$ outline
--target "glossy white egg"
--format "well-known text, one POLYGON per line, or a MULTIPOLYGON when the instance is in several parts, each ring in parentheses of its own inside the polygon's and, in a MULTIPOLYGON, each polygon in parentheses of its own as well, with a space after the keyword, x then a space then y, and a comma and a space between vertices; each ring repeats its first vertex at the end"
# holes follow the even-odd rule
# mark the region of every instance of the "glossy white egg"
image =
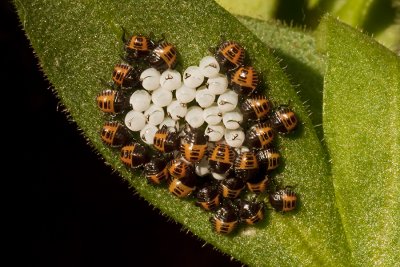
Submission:
POLYGON ((136 90, 136 91, 132 93, 132 94, 129 101, 133 109, 133 110, 137 111, 142 112, 149 108, 150 106, 151 101, 151 97, 149 93, 145 90, 136 90))
POLYGON ((178 89, 182 84, 182 78, 180 72, 176 71, 178 70, 171 69, 167 69, 161 74, 160 79, 160 83, 161 87, 167 90, 172 91, 178 89))
POLYGON ((228 88, 228 79, 226 75, 220 74, 218 74, 214 77, 212 77, 207 80, 207 84, 206 85, 209 90, 216 95, 219 95, 225 93, 228 88))
POLYGON ((170 116, 173 120, 177 120, 185 118, 186 113, 187 115, 187 109, 188 111, 186 104, 182 103, 181 102, 177 100, 173 100, 170 105, 167 106, 167 110, 168 116, 170 116))
POLYGON ((214 103, 215 99, 215 94, 214 94, 208 90, 205 86, 201 86, 196 92, 196 98, 195 96, 196 101, 200 107, 205 108, 210 106, 214 103))
POLYGON ((155 125, 155 126, 160 124, 164 119, 165 115, 163 108, 159 107, 154 104, 151 104, 151 105, 144 113, 145 116, 148 124, 155 125))
POLYGON ((235 110, 224 113, 222 119, 224 126, 228 129, 238 129, 243 120, 243 116, 239 109, 233 109, 235 110))
POLYGON ((142 85, 143 88, 149 91, 152 91, 160 87, 160 79, 161 75, 159 71, 154 68, 148 68, 141 73, 140 77, 140 81, 142 85))
POLYGON ((180 101, 182 103, 188 103, 194 100, 196 95, 196 90, 195 88, 191 88, 185 85, 182 85, 181 87, 177 89, 175 93, 176 99, 180 101))
POLYGON ((212 77, 216 76, 219 72, 220 71, 220 67, 215 57, 211 56, 206 56, 200 60, 199 66, 200 70, 205 77, 212 77))
POLYGON ((203 115, 203 110, 201 107, 197 106, 193 106, 189 108, 188 108, 185 118, 186 121, 191 127, 196 128, 200 127, 204 122, 203 115))
POLYGON ((183 78, 183 83, 188 87, 192 88, 196 88, 200 86, 204 81, 204 77, 205 78, 203 74, 198 66, 190 66, 184 71, 183 78))
POLYGON ((172 92, 161 87, 162 88, 159 88, 154 91, 153 92, 151 96, 152 101, 156 106, 161 107, 165 107, 167 106, 172 102, 173 96, 172 92))
POLYGON ((141 140, 147 144, 152 145, 154 141, 154 137, 158 129, 156 126, 150 124, 146 124, 142 130, 140 132, 140 136, 141 140))
POLYGON ((205 130, 205 135, 209 136, 209 141, 214 142, 221 141, 219 140, 223 139, 225 132, 225 127, 221 122, 220 124, 214 125, 208 125, 205 130))
POLYGON ((217 102, 219 108, 221 112, 225 113, 233 110, 237 107, 238 101, 238 94, 233 91, 229 89, 227 91, 219 96, 217 102))

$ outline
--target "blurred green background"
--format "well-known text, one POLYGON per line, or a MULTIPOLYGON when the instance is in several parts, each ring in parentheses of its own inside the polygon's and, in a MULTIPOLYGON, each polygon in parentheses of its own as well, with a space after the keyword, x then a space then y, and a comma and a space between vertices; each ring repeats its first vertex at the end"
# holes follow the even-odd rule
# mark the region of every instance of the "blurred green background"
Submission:
POLYGON ((354 27, 361 29, 373 37, 378 41, 390 49, 398 53, 400 50, 400 0, 255 0, 251 1, 235 0, 217 0, 216 2, 232 13, 238 15, 247 16, 263 20, 279 20, 287 24, 303 28, 307 30, 313 30, 318 25, 320 17, 325 13, 329 13, 344 22, 354 27))

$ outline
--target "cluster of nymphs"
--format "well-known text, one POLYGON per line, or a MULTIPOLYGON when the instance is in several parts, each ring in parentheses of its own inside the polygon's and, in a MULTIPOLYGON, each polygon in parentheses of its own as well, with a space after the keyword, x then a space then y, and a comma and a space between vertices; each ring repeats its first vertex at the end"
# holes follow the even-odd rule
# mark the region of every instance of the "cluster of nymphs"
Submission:
POLYGON ((272 176, 279 165, 280 157, 274 138, 277 134, 287 135, 294 131, 298 123, 295 114, 288 105, 273 106, 263 93, 264 89, 258 73, 254 67, 245 64, 245 49, 236 41, 222 41, 211 53, 200 60, 198 66, 189 66, 182 73, 175 69, 178 59, 177 47, 163 39, 157 42, 146 36, 136 34, 127 39, 123 32, 124 50, 123 61, 115 65, 109 87, 97 95, 96 102, 101 111, 106 114, 107 120, 102 127, 101 138, 105 144, 120 149, 120 159, 130 170, 142 170, 149 183, 156 185, 165 184, 169 192, 180 198, 194 197, 197 206, 213 213, 210 219, 214 231, 224 234, 231 233, 241 223, 254 224, 264 218, 266 204, 261 200, 264 192, 268 194, 269 203, 275 211, 286 212, 295 209, 297 197, 290 186, 277 188, 272 176))

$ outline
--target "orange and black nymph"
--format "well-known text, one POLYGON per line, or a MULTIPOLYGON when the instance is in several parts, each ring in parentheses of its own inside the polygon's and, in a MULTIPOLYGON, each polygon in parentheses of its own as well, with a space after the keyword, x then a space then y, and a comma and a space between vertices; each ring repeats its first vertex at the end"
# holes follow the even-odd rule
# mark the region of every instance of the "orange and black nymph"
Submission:
POLYGON ((114 69, 112 75, 112 79, 116 87, 122 89, 132 89, 139 84, 139 75, 140 75, 138 70, 133 68, 131 65, 124 63, 119 63, 114 66, 114 69))
POLYGON ((220 66, 222 72, 228 72, 232 71, 236 69, 244 63, 245 57, 245 49, 238 43, 234 41, 223 41, 217 48, 214 55, 216 59, 220 66))
POLYGON ((234 170, 236 177, 242 179, 240 180, 246 181, 253 177, 257 175, 259 171, 259 166, 257 158, 255 152, 251 151, 247 151, 249 152, 243 152, 238 155, 235 161, 234 166, 234 170))
POLYGON ((126 37, 126 35, 125 30, 122 37, 126 54, 126 57, 125 57, 128 62, 134 62, 138 60, 147 59, 147 58, 155 47, 155 42, 149 37, 142 34, 136 34, 132 35, 128 40, 126 37))
POLYGON ((276 131, 282 134, 287 134, 293 132, 296 128, 298 124, 298 120, 296 115, 295 113, 289 106, 285 105, 281 105, 276 108, 273 112, 271 116, 271 121, 272 125, 276 131))
POLYGON ((216 144, 214 148, 212 149, 208 159, 210 171, 220 174, 224 174, 232 168, 236 157, 236 153, 232 147, 226 144, 225 144, 219 143, 221 144, 216 144))
POLYGON ((148 154, 145 147, 141 144, 137 142, 133 142, 121 148, 120 159, 127 167, 134 169, 141 167, 145 164, 149 162, 149 159, 148 154))
POLYGON ((155 134, 153 142, 153 147, 158 151, 162 153, 169 153, 174 151, 178 149, 179 147, 179 141, 180 143, 179 134, 176 132, 170 131, 166 125, 163 125, 155 134))
POLYGON ((107 89, 103 90, 97 95, 96 100, 97 105, 101 111, 107 114, 111 114, 114 115, 125 111, 129 109, 130 107, 129 101, 129 97, 123 92, 119 90, 118 90, 107 89))
POLYGON ((263 202, 250 201, 246 200, 241 200, 239 206, 239 217, 241 221, 241 222, 245 222, 246 224, 253 225, 263 220, 265 211, 264 204, 263 202))
POLYGON ((188 164, 184 160, 180 159, 173 159, 168 166, 168 171, 170 175, 167 180, 168 188, 169 192, 176 196, 181 198, 187 196, 193 192, 196 188, 196 178, 193 166, 188 164))
POLYGON ((271 102, 263 95, 259 94, 256 94, 246 99, 241 103, 240 109, 243 115, 243 120, 246 121, 248 120, 253 121, 260 121, 268 118, 269 113, 271 112, 272 106, 271 102))
POLYGON ((237 69, 237 70, 233 72, 230 78, 230 83, 231 89, 237 93, 237 94, 245 96, 249 96, 255 92, 255 91, 259 85, 260 81, 259 75, 255 68, 251 66, 242 66, 237 69))
POLYGON ((168 163, 168 159, 167 159, 163 157, 159 157, 155 156, 149 162, 144 165, 144 173, 145 177, 149 183, 158 185, 167 180, 169 176, 168 167, 167 169, 168 163))
POLYGON ((219 207, 211 218, 209 219, 212 225, 213 230, 217 233, 222 234, 229 234, 233 232, 237 227, 239 224, 239 220, 238 211, 237 207, 231 204, 224 204, 223 206, 219 207))
POLYGON ((103 142, 104 143, 109 146, 114 147, 120 147, 128 143, 132 138, 131 134, 128 128, 116 121, 108 121, 103 124, 103 126, 101 132, 101 138, 103 142))
POLYGON ((172 44, 168 42, 162 41, 154 48, 149 57, 149 62, 151 66, 161 72, 166 70, 167 69, 172 69, 176 66, 177 62, 178 53, 176 47, 172 44))
POLYGON ((290 188, 292 187, 287 186, 286 188, 278 190, 269 194, 269 201, 271 205, 276 211, 281 212, 286 212, 291 211, 295 209, 297 204, 297 196, 295 192, 290 188))
POLYGON ((187 125, 185 133, 181 140, 180 149, 181 155, 188 161, 194 163, 198 162, 205 157, 207 153, 208 143, 209 136, 205 135, 204 136, 204 132, 187 125))
POLYGON ((207 185, 209 186, 205 186, 197 191, 196 198, 197 200, 195 204, 203 209, 208 211, 216 209, 221 203, 220 195, 218 191, 218 187, 214 185, 207 185))
POLYGON ((220 182, 219 187, 219 193, 220 193, 222 197, 227 198, 233 199, 238 198, 245 187, 246 186, 245 182, 241 179, 237 177, 230 177, 225 179, 224 179, 220 182))

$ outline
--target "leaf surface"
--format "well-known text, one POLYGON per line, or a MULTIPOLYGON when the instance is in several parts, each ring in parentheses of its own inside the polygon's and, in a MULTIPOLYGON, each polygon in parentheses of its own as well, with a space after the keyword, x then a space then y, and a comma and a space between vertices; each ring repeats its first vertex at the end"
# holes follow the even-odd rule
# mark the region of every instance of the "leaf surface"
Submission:
POLYGON ((308 109, 310 118, 315 127, 318 137, 323 140, 322 125, 322 106, 323 84, 323 79, 325 68, 325 63, 322 56, 316 49, 315 39, 311 32, 307 32, 301 29, 287 26, 278 22, 261 20, 239 16, 238 19, 241 22, 262 41, 271 48, 273 52, 279 60, 280 65, 289 78, 291 83, 298 93, 299 98, 303 101, 304 106, 308 109))
POLYGON ((326 15, 321 22, 318 34, 318 46, 326 53, 327 67, 324 83, 324 92, 323 125, 326 141, 332 162, 332 172, 337 200, 346 234, 355 260, 360 266, 396 266, 400 261, 400 85, 400 59, 392 52, 369 37, 342 23, 326 15))
POLYGON ((131 184, 134 190, 156 207, 199 237, 222 251, 251 266, 301 266, 344 265, 349 262, 350 256, 340 218, 335 202, 333 185, 329 175, 329 164, 307 112, 292 85, 268 47, 237 20, 214 2, 205 0, 191 1, 110 1, 58 1, 33 0, 15 2, 23 26, 40 60, 40 66, 52 84, 58 96, 91 144, 100 155, 131 184), (95 103, 95 97, 103 89, 98 79, 110 79, 114 64, 118 63, 122 51, 121 26, 135 33, 151 33, 160 38, 164 33, 168 41, 177 45, 180 55, 181 69, 191 65, 197 65, 200 59, 209 54, 209 47, 215 47, 220 41, 220 37, 236 40, 244 45, 253 65, 262 73, 267 95, 277 103, 291 103, 301 122, 297 134, 286 137, 278 137, 278 143, 285 162, 276 178, 286 185, 295 185, 300 199, 298 210, 294 213, 282 215, 268 210, 266 220, 258 226, 241 228, 234 236, 221 236, 214 233, 208 221, 210 214, 195 207, 193 198, 181 200, 173 196, 163 187, 155 187, 147 184, 140 172, 133 173, 123 167, 119 159, 119 151, 103 146, 98 133, 104 121, 110 119, 100 112, 95 103))

